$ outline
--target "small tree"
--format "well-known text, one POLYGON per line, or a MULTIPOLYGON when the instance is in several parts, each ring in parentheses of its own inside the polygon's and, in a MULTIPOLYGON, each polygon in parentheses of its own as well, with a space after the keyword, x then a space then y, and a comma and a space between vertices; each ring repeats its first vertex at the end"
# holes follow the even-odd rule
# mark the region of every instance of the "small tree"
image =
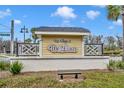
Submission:
POLYGON ((33 40, 34 38, 34 43, 36 43, 36 41, 38 38, 36 34, 35 33, 36 29, 35 31, 36 28, 32 28, 31 30, 33 40))

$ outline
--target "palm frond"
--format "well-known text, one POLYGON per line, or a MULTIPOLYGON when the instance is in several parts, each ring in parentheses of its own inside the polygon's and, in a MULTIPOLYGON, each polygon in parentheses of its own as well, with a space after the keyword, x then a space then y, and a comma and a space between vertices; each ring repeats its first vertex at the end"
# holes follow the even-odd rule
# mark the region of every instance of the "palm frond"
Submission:
POLYGON ((119 17, 121 14, 121 8, 122 10, 121 6, 115 5, 111 5, 107 6, 107 8, 108 13, 106 14, 108 14, 107 17, 108 19, 112 20, 117 21, 119 17))

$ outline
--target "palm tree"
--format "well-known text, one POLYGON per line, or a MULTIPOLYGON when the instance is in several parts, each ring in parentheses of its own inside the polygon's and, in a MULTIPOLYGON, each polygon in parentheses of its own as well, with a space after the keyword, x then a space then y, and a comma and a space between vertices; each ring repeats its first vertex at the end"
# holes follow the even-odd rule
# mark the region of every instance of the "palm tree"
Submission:
POLYGON ((108 14, 107 12, 108 16, 107 15, 108 19, 113 20, 111 21, 116 21, 121 17, 122 18, 122 22, 123 34, 123 55, 122 59, 124 62, 124 6, 114 5, 108 5, 107 8, 108 14))

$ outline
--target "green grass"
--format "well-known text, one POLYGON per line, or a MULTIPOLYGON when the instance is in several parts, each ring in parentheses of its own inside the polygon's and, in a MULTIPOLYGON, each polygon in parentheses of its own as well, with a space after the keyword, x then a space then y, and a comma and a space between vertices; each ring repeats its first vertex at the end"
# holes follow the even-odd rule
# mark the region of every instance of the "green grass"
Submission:
POLYGON ((12 76, 2 79, 0 79, 0 87, 11 87, 26 88, 24 87, 29 88, 27 87, 32 88, 36 87, 35 88, 39 87, 41 88, 45 87, 50 88, 48 87, 57 88, 124 88, 124 73, 122 72, 108 72, 92 71, 82 72, 82 77, 83 77, 87 78, 85 80, 77 81, 72 81, 74 82, 66 80, 62 82, 58 81, 57 74, 53 72, 47 72, 31 73, 27 73, 19 75, 12 76))

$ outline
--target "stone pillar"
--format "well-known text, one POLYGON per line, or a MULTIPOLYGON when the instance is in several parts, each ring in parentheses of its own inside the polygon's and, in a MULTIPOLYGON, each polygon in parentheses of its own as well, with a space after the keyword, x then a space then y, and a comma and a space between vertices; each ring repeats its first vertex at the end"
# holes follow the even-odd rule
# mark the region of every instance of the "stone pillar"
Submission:
POLYGON ((84 56, 84 36, 82 36, 82 56, 84 56))
POLYGON ((42 36, 40 36, 39 49, 39 56, 42 57, 43 57, 43 51, 42 53, 43 48, 42 50, 43 47, 42 46, 43 39, 42 41, 42 36))

